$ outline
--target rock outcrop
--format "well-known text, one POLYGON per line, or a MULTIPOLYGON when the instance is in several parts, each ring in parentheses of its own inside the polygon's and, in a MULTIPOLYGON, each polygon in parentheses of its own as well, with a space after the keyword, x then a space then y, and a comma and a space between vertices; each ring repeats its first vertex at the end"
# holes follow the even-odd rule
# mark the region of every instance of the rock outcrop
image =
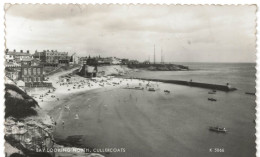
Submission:
POLYGON ((75 150, 76 148, 69 147, 65 147, 61 145, 56 144, 52 135, 55 128, 55 124, 52 118, 45 113, 39 106, 36 100, 35 100, 24 92, 24 91, 13 84, 6 84, 5 93, 5 150, 5 157, 41 157, 64 156, 75 156, 98 157, 102 157, 102 155, 98 154, 87 153, 83 151, 69 152, 64 152, 56 151, 52 151, 61 149, 63 150, 68 149, 75 150))

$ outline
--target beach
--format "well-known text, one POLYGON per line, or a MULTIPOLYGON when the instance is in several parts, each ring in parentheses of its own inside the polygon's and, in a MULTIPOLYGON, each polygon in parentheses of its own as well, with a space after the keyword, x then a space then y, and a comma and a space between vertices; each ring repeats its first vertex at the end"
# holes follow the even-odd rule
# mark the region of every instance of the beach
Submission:
POLYGON ((255 129, 254 116, 255 108, 255 96, 247 95, 242 95, 238 92, 223 92, 217 91, 216 95, 209 95, 207 89, 203 89, 177 85, 161 83, 150 83, 155 87, 156 91, 148 91, 145 87, 143 81, 137 80, 113 78, 118 81, 122 80, 122 84, 117 86, 110 85, 77 91, 76 90, 68 92, 63 90, 60 100, 46 103, 42 103, 45 108, 57 123, 54 136, 57 141, 63 141, 75 137, 79 137, 75 144, 88 148, 95 148, 96 153, 100 153, 106 156, 173 156, 190 156, 196 154, 196 156, 253 156, 255 152, 255 129), (230 131, 226 134, 222 134, 208 131, 209 126, 218 126, 225 127, 230 131), (105 148, 123 148, 126 152, 104 152, 105 148), (215 148, 224 149, 226 153, 215 153, 209 151, 215 148), (144 90, 131 89, 140 85, 138 84, 143 82, 144 90), (208 101, 208 97, 213 97, 218 100, 216 102, 208 101), (169 95, 164 92, 166 89, 172 92, 169 95), (127 90, 126 87, 132 87, 127 90))
POLYGON ((136 79, 131 79, 111 77, 103 77, 92 79, 85 78, 75 75, 71 75, 71 82, 62 86, 58 78, 63 75, 70 74, 73 70, 65 72, 57 73, 48 79, 53 82, 55 90, 44 96, 43 101, 39 100, 39 105, 53 118, 56 123, 54 137, 58 144, 88 148, 94 153, 99 153, 103 155, 115 157, 124 156, 128 157, 135 156, 163 156, 167 157, 173 156, 220 156, 233 157, 254 156, 255 151, 255 95, 248 95, 243 92, 252 90, 250 89, 240 88, 236 91, 228 92, 218 91, 214 94, 209 94, 210 90, 206 89, 172 84, 157 82, 152 82, 136 79), (225 127, 229 132, 225 134, 208 131, 210 126, 216 126, 225 127), (217 101, 209 101, 208 98, 212 98, 217 101), (213 152, 217 150, 225 151, 223 152, 213 152), (156 91, 149 91, 151 87, 156 91), (111 153, 111 149, 118 150, 111 153), (167 94, 165 90, 171 91, 167 94))

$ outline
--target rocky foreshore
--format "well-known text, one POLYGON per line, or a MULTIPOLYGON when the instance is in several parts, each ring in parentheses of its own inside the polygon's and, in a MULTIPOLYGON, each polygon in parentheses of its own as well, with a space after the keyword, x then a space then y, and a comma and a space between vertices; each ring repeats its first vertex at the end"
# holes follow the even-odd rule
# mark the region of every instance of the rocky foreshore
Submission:
POLYGON ((78 148, 71 147, 67 147, 60 145, 56 144, 52 134, 55 129, 55 123, 53 119, 49 116, 39 107, 38 102, 24 92, 23 90, 12 84, 6 84, 5 93, 6 91, 5 98, 5 156, 8 157, 18 156, 21 157, 32 157, 71 156, 99 157, 102 157, 102 155, 85 152, 78 148), (61 150, 66 150, 65 152, 61 150))

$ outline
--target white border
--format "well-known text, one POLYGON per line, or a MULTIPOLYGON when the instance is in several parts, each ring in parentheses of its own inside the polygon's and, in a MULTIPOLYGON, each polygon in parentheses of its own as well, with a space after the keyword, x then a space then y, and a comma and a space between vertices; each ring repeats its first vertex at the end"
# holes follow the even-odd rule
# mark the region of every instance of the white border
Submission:
MULTIPOLYGON (((70 3, 87 4, 112 4, 110 3, 117 4, 184 4, 198 4, 196 5, 203 4, 211 4, 230 5, 234 5, 241 4, 239 5, 248 4, 257 4, 258 8, 257 17, 257 32, 260 31, 260 21, 259 23, 260 16, 260 1, 258 0, 170 0, 130 0, 92 0, 41 0, 43 1, 37 0, 0 0, 0 16, 1 14, 0 21, 0 37, 1 35, 0 42, 0 46, 1 50, 0 57, 0 111, 2 113, 0 117, 0 156, 4 156, 4 126, 3 128, 4 120, 4 83, 4 52, 4 14, 4 3, 29 3, 36 4, 34 3, 55 4, 66 4, 70 3)), ((258 150, 257 151, 257 157, 260 157, 260 139, 259 141, 260 135, 259 133, 260 129, 259 122, 260 124, 260 118, 257 118, 257 125, 256 130, 259 134, 256 134, 257 138, 256 142, 258 150)), ((259 69, 260 71, 260 54, 257 53, 257 78, 260 77, 259 69)), ((259 104, 259 100, 260 92, 259 94, 260 84, 259 79, 257 79, 257 104, 259 104)), ((260 37, 259 33, 257 35, 257 46, 258 44, 257 51, 259 53, 259 47, 260 43, 259 42, 260 37)), ((259 117, 259 111, 260 107, 257 105, 256 110, 257 108, 257 117, 259 117)))

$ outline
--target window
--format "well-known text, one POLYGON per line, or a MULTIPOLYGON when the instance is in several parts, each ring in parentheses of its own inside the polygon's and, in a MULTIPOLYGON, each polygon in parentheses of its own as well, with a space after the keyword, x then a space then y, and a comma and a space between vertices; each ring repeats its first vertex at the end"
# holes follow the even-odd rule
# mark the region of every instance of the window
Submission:
POLYGON ((38 78, 39 82, 41 82, 41 77, 38 78))
POLYGON ((36 72, 36 68, 33 68, 33 75, 34 75, 38 74, 36 72))
POLYGON ((35 82, 35 77, 32 77, 32 82, 35 82))
POLYGON ((24 82, 27 82, 27 78, 24 78, 24 82))
POLYGON ((40 75, 41 73, 41 68, 37 68, 37 74, 40 75))
POLYGON ((38 77, 36 77, 36 82, 38 82, 38 77))
POLYGON ((28 68, 28 75, 31 75, 31 68, 28 68))
POLYGON ((29 76, 28 81, 29 82, 31 82, 31 78, 29 76))
POLYGON ((27 68, 24 68, 24 75, 27 75, 27 68))

